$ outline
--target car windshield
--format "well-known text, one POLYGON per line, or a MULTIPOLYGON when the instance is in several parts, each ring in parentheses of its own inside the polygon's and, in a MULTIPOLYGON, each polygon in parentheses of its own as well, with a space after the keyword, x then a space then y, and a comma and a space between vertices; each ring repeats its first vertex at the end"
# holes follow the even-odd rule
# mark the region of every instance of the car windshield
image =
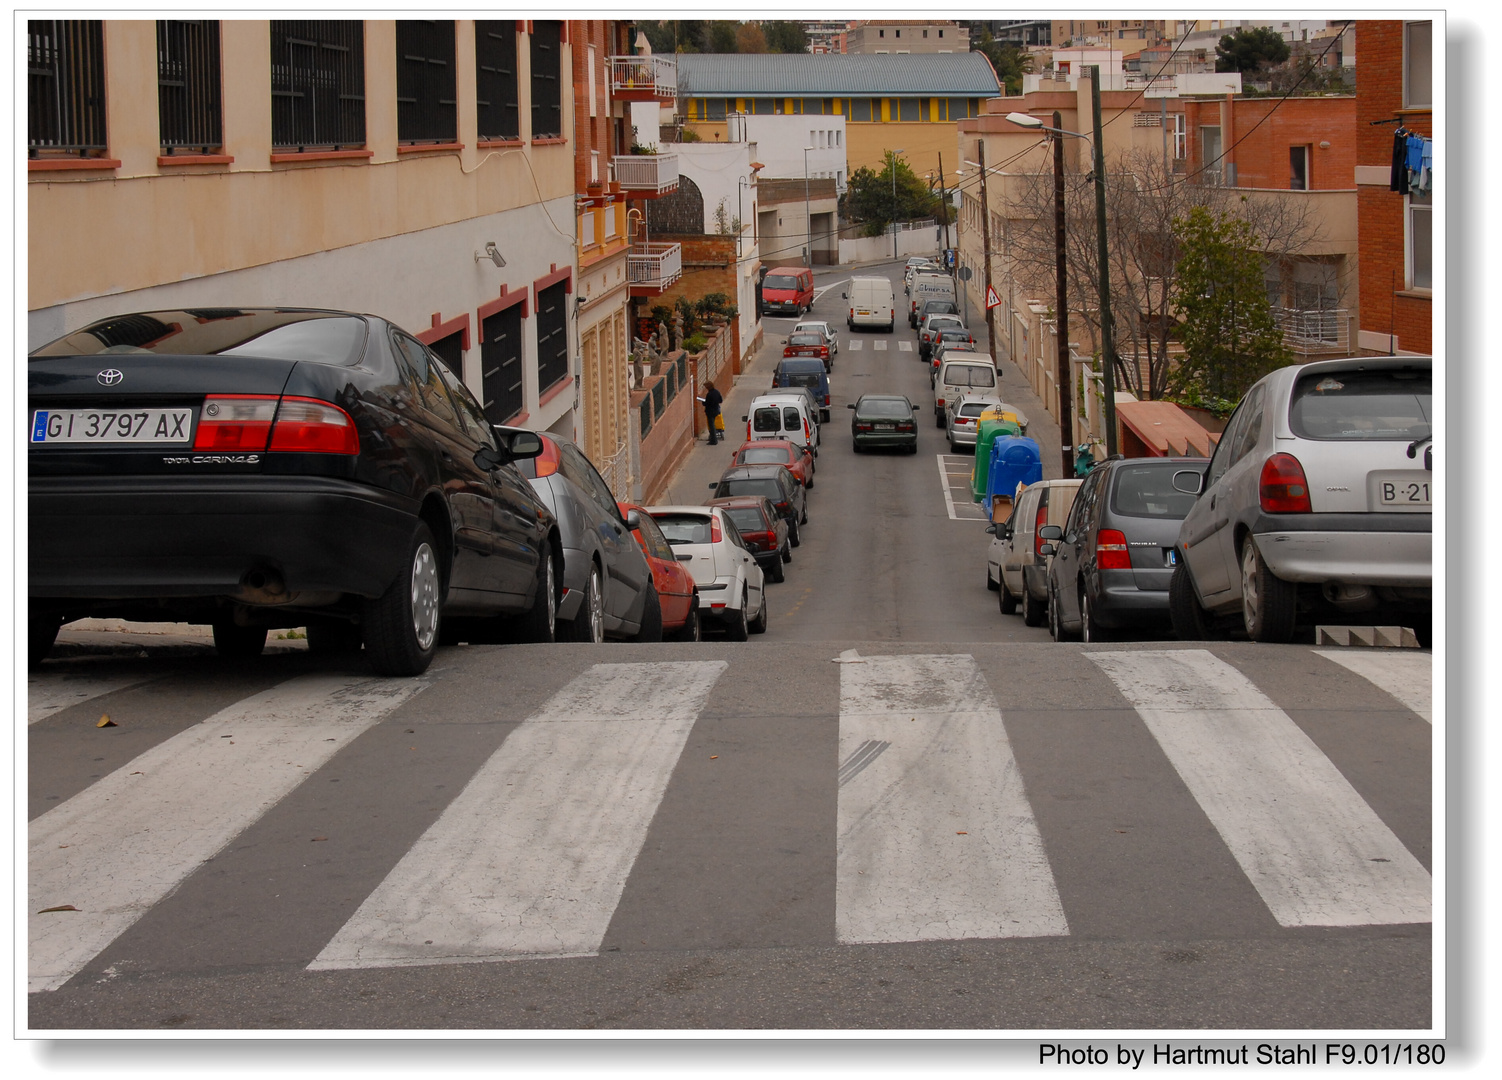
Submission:
POLYGON ((892 418, 910 418, 912 414, 912 408, 909 403, 900 399, 879 398, 875 399, 866 399, 861 402, 857 411, 859 415, 867 417, 892 418))
POLYGON ((792 289, 796 288, 796 279, 788 275, 768 275, 764 280, 763 285, 764 289, 792 289))
POLYGON ((709 517, 697 515, 677 514, 652 515, 655 521, 670 545, 711 543, 711 522, 709 517))
POLYGON ((988 366, 974 365, 960 365, 948 369, 943 380, 949 386, 995 387, 996 383, 994 370, 988 366))
POLYGON ((771 478, 753 479, 738 479, 722 480, 716 493, 717 497, 745 495, 759 495, 767 497, 775 502, 783 497, 776 481, 771 478))
POLYGON ((767 447, 749 448, 742 452, 737 460, 741 464, 785 464, 790 460, 788 452, 785 448, 767 447))
POLYGON ((319 312, 274 310, 188 309, 127 315, 95 323, 46 345, 31 355, 38 357, 104 354, 148 354, 182 356, 241 356, 343 365, 354 363, 362 353, 368 326, 363 318, 319 312))
POLYGON ((1196 501, 1197 496, 1179 491, 1172 484, 1174 472, 1182 470, 1183 465, 1161 464, 1122 466, 1116 470, 1112 508, 1117 515, 1179 520, 1185 517, 1196 501))
POLYGON ((754 507, 729 508, 724 511, 733 522, 741 533, 766 531, 767 525, 760 511, 754 507))
POLYGON ((1432 375, 1430 370, 1409 368, 1309 374, 1300 378, 1295 385, 1290 410, 1290 424, 1295 434, 1305 439, 1343 441, 1410 440, 1431 434, 1432 418, 1432 375))

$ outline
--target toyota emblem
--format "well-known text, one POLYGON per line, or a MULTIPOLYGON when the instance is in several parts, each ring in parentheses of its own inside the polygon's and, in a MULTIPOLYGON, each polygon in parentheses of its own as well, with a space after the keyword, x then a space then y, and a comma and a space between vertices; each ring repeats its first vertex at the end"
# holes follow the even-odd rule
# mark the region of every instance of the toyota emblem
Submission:
POLYGON ((98 382, 105 386, 112 386, 123 380, 123 373, 117 369, 110 368, 99 372, 96 377, 98 382))

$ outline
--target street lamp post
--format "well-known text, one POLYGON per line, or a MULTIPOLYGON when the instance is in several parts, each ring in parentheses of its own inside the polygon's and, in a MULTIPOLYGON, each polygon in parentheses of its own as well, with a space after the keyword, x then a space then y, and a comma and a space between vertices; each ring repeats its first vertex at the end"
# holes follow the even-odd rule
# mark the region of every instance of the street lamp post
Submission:
POLYGON ((809 190, 809 171, 807 154, 815 147, 804 147, 803 154, 805 173, 805 218, 806 232, 805 255, 805 265, 812 267, 812 229, 809 190))
POLYGON ((891 171, 892 185, 892 203, 893 213, 892 217, 893 241, 893 253, 894 259, 898 257, 897 228, 896 166, 897 162, 897 155, 903 152, 905 148, 897 148, 890 151, 889 156, 889 166, 891 171))

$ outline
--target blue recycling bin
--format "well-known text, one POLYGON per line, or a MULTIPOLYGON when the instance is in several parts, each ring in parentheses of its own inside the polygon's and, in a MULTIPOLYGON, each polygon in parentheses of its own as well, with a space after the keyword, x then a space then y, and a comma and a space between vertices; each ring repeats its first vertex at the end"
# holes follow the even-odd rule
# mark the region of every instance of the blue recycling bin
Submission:
POLYGON ((998 495, 1012 497, 1018 485, 1029 485, 1042 480, 1041 452, 1037 443, 1030 438, 1017 436, 998 436, 992 444, 985 495, 983 500, 987 518, 993 517, 992 500, 998 495))

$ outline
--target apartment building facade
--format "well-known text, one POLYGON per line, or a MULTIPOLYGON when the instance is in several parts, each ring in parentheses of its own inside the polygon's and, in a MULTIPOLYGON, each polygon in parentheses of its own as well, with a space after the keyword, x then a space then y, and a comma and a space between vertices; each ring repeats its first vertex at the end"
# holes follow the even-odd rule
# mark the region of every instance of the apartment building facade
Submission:
POLYGON ((28 23, 28 334, 32 348, 98 318, 145 310, 278 305, 350 309, 378 314, 412 331, 443 357, 474 391, 491 419, 575 437, 578 357, 573 50, 565 21, 513 20, 274 20, 34 20, 28 23))
POLYGON ((969 30, 955 22, 938 20, 928 21, 871 20, 856 23, 846 36, 846 52, 856 54, 908 54, 969 52, 969 30))

